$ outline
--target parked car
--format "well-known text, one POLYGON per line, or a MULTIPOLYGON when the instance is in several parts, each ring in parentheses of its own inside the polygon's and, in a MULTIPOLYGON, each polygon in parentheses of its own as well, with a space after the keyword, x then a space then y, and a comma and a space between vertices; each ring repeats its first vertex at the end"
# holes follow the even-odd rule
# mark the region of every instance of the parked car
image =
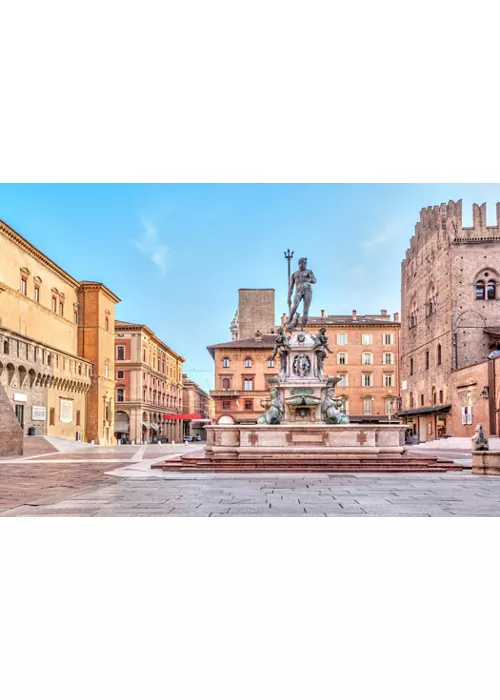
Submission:
POLYGON ((192 437, 194 436, 184 436, 183 439, 183 441, 190 442, 192 442, 194 438, 192 437))

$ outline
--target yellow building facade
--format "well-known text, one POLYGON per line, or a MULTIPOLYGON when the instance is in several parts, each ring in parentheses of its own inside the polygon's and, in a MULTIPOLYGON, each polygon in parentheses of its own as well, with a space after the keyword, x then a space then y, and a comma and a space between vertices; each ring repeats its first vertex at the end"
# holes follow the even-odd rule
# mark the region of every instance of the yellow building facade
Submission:
MULTIPOLYGON (((109 310, 108 331, 110 350, 109 378, 107 384, 100 381, 101 353, 107 353, 106 337, 95 331, 95 318, 81 311, 87 300, 87 283, 80 283, 5 223, 0 220, 0 381, 4 387, 19 421, 25 432, 74 439, 91 439, 102 444, 111 441, 112 429, 105 431, 105 420, 98 424, 89 420, 102 402, 106 391, 114 398, 113 337, 114 305, 120 300, 102 285, 98 285, 101 308, 109 310), (87 338, 87 345, 82 347, 83 336, 87 338)), ((112 418, 112 402, 108 417, 112 418)))

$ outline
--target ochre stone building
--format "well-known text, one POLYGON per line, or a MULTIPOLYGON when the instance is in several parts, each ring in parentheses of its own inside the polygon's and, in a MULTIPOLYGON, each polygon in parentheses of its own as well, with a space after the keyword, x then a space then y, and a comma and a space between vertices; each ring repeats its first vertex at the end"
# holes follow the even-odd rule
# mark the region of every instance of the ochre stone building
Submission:
POLYGON ((497 204, 497 225, 486 226, 486 205, 473 204, 473 227, 462 226, 462 202, 451 202, 423 209, 402 265, 401 290, 402 325, 401 334, 401 380, 402 410, 400 414, 419 441, 431 440, 441 436, 470 437, 480 421, 488 435, 498 435, 499 394, 498 389, 498 360, 488 358, 492 351, 500 346, 500 204, 497 204))
POLYGON ((192 436, 199 436, 202 440, 206 440, 206 435, 205 426, 213 422, 215 414, 215 405, 214 401, 207 392, 200 388, 200 386, 185 374, 183 376, 183 413, 186 416, 183 420, 183 435, 192 436))
POLYGON ((0 379, 24 432, 32 432, 73 439, 93 440, 101 444, 114 441, 112 436, 114 373, 113 351, 109 352, 108 377, 104 377, 104 358, 113 342, 114 305, 120 300, 102 284, 79 282, 5 223, 0 220, 0 379))
MULTIPOLYGON (((324 370, 326 374, 343 377, 337 386, 336 395, 344 397, 345 407, 352 421, 389 421, 398 409, 399 372, 398 368, 400 323, 397 312, 393 318, 383 309, 379 315, 358 315, 354 310, 350 316, 325 315, 324 310, 318 318, 310 316, 306 330, 315 335, 324 324, 332 352, 325 361, 324 370)), ((208 349, 215 362, 215 388, 211 393, 216 405, 216 422, 254 423, 264 410, 260 401, 269 396, 268 379, 280 372, 278 358, 272 359, 277 327, 269 324, 274 318, 274 290, 251 290, 256 294, 250 294, 245 289, 246 295, 239 295, 239 307, 231 328, 232 341, 209 346, 208 349), (266 313, 262 316, 246 308, 247 304, 258 305, 262 291, 268 303, 266 313), (253 334, 245 338, 240 331, 240 318, 253 318, 253 325, 247 321, 243 332, 253 334)))
POLYGON ((116 394, 115 435, 117 439, 127 438, 135 442, 150 442, 156 440, 180 441, 182 436, 182 367, 185 359, 157 337, 153 331, 143 324, 137 324, 121 321, 115 321, 114 354, 116 370, 116 394))

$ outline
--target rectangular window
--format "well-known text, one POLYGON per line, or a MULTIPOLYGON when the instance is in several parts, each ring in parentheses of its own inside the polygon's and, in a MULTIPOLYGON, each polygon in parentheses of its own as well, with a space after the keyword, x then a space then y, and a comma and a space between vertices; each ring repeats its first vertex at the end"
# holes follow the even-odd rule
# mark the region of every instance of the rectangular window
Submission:
POLYGON ((118 379, 122 379, 124 376, 124 372, 122 371, 117 371, 117 377, 118 379))
POLYGON ((56 313, 57 309, 57 299, 54 295, 52 298, 52 306, 51 306, 53 314, 54 313, 56 313))
POLYGON ((74 323, 77 324, 78 324, 79 319, 78 314, 78 309, 75 308, 74 311, 74 323))
POLYGON ((363 364, 367 365, 372 363, 372 357, 371 353, 363 353, 363 364))
POLYGON ((64 316, 64 306, 63 302, 60 302, 59 307, 59 314, 61 317, 64 316))
POLYGON ((386 374, 385 376, 384 374, 384 386, 386 387, 390 387, 394 386, 393 381, 393 375, 386 374))
POLYGON ((384 360, 383 364, 389 365, 387 364, 393 364, 393 357, 392 353, 384 353, 384 360))
POLYGON ((384 344, 387 345, 392 345, 393 343, 393 338, 392 334, 388 333, 390 334, 384 334, 384 344))
POLYGON ((372 335, 370 334, 362 334, 362 344, 365 345, 371 345, 372 343, 372 335))
POLYGON ((440 390, 439 393, 439 400, 440 404, 443 404, 443 390, 440 390))
POLYGON ((34 290, 34 298, 35 302, 39 303, 40 301, 40 287, 37 285, 35 285, 34 290))
POLYGON ((337 334, 337 344, 340 345, 346 345, 347 343, 347 335, 345 334, 337 334))
POLYGON ((123 346, 117 346, 117 360, 125 360, 125 347, 123 346))
POLYGON ((248 379, 244 380, 244 390, 247 391, 253 391, 253 379, 248 379))
POLYGON ((55 424, 55 408, 50 408, 49 415, 49 424, 52 426, 56 425, 55 424))
POLYGON ((269 359, 267 363, 268 368, 274 368, 274 361, 273 359, 269 359))
POLYGON ((337 355, 339 365, 346 365, 347 363, 347 353, 338 353, 338 357, 337 355))
POLYGON ((20 290, 22 295, 27 296, 27 278, 25 277, 21 277, 21 281, 20 290))
POLYGON ((245 410, 253 410, 253 402, 250 400, 245 400, 245 410))
POLYGON ((471 425, 472 423, 472 406, 466 406, 461 408, 462 416, 462 424, 465 425, 471 425))
POLYGON ((385 399, 384 404, 384 410, 385 414, 390 415, 393 413, 393 404, 394 400, 391 398, 389 399, 385 399))
POLYGON ((337 385, 337 386, 341 388, 345 388, 348 387, 348 375, 346 374, 342 374, 344 375, 340 375, 341 378, 337 385))
POLYGON ((370 374, 363 374, 363 386, 366 387, 371 387, 372 385, 372 375, 370 374))
POLYGON ((421 394, 420 397, 420 406, 423 407, 425 403, 424 396, 424 394, 421 394))
POLYGON ((123 402, 124 400, 124 389, 122 388, 118 388, 117 391, 117 402, 123 402))
POLYGON ((76 412, 76 425, 79 426, 81 425, 81 412, 82 411, 78 410, 76 412))
POLYGON ((224 401, 223 400, 222 405, 223 410, 230 410, 230 401, 224 401))
POLYGON ((364 415, 371 415, 372 413, 372 400, 370 399, 364 399, 363 402, 363 409, 364 415))

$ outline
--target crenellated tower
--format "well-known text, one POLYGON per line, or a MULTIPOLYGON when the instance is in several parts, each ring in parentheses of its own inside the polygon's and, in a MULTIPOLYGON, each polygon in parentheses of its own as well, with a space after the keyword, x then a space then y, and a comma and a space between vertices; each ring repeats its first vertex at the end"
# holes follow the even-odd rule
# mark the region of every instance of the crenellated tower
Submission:
POLYGON ((423 208, 402 264, 401 287, 402 316, 401 339, 401 366, 403 409, 418 409, 447 404, 450 400, 451 376, 453 372, 484 361, 491 350, 492 338, 488 330, 500 326, 500 202, 496 206, 497 224, 489 227, 486 222, 486 204, 473 204, 473 227, 464 227, 462 221, 462 201, 423 208))

